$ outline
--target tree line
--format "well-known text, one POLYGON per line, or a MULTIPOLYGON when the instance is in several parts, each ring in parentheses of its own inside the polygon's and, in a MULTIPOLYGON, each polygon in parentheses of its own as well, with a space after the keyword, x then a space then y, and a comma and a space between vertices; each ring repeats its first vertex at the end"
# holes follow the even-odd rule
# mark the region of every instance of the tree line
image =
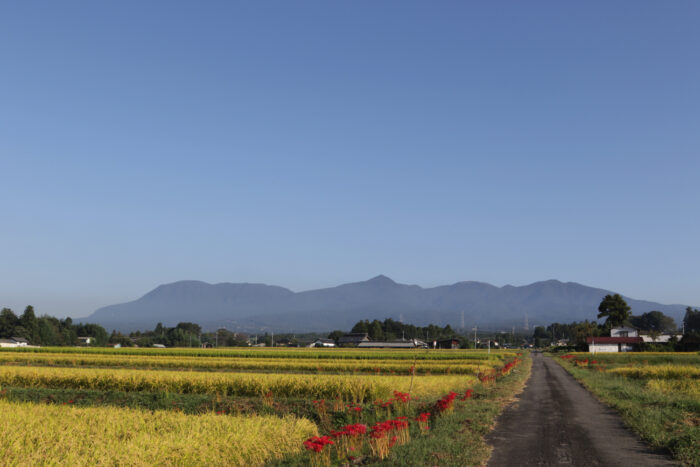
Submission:
MULTIPOLYGON (((424 341, 446 339, 459 336, 449 325, 442 327, 433 324, 423 327, 407 324, 388 318, 383 321, 375 320, 371 321, 367 320, 358 321, 351 329, 351 333, 366 333, 371 340, 376 341, 391 341, 401 339, 419 339, 424 341)), ((344 331, 337 330, 330 333, 328 337, 336 340, 344 335, 344 331)))
POLYGON ((107 345, 110 336, 104 328, 96 324, 80 323, 74 324, 70 317, 62 320, 48 315, 37 317, 32 306, 27 306, 22 314, 18 316, 9 308, 3 308, 0 312, 0 338, 9 338, 18 337, 26 339, 31 345, 54 346, 78 345, 78 337, 92 337, 97 345, 107 345))

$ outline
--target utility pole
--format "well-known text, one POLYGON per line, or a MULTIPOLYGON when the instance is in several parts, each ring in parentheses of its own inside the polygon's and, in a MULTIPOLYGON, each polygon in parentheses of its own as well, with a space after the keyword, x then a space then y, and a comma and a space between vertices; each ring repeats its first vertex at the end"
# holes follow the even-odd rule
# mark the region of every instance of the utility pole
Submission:
POLYGON ((473 331, 474 329, 474 347, 476 350, 477 346, 477 326, 474 326, 473 331))
POLYGON ((271 332, 271 347, 274 347, 274 332, 271 332))

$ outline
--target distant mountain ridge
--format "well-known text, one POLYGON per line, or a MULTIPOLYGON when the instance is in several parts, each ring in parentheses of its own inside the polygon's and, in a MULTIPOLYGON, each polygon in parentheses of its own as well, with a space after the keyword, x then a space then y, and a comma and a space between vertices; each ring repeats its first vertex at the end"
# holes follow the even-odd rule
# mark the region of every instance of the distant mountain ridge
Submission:
MULTIPOLYGON (((220 327, 247 332, 296 332, 347 329, 359 320, 392 318, 419 325, 432 323, 460 328, 463 311, 465 326, 523 328, 527 316, 530 326, 595 319, 598 305, 604 296, 614 292, 570 282, 564 283, 557 280, 547 280, 523 286, 496 287, 488 283, 469 281, 429 288, 397 283, 382 274, 366 281, 344 284, 335 287, 297 292, 279 286, 251 283, 227 283, 211 284, 199 281, 182 281, 161 285, 134 301, 100 308, 83 321, 99 323, 109 330, 127 331, 153 329, 158 322, 170 327, 182 321, 198 322, 205 330, 220 327)), ((657 310, 671 316, 679 323, 684 313, 686 305, 666 305, 625 297, 634 314, 657 310)))

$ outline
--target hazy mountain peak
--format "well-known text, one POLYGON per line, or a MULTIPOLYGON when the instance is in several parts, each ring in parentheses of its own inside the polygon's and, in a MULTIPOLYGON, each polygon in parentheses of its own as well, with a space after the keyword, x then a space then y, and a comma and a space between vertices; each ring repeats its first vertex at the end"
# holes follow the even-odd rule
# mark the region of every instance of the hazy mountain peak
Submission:
POLYGON ((370 284, 379 285, 397 285, 397 283, 390 278, 384 275, 380 274, 380 275, 374 277, 366 281, 366 283, 370 284))

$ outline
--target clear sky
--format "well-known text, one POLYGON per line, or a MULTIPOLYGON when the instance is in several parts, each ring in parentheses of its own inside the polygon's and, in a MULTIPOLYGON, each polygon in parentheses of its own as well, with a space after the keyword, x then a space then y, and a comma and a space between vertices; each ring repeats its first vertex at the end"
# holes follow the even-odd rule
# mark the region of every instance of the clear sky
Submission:
POLYGON ((84 316, 101 306, 135 299, 159 284, 190 278, 212 282, 264 282, 301 290, 366 279, 381 273, 401 282, 432 286, 466 280, 519 285, 552 278, 615 290, 635 298, 700 306, 700 3, 696 1, 503 2, 317 1, 169 1, 39 2, 25 0, 0 3, 0 304, 19 311, 32 303, 40 314, 84 316))

